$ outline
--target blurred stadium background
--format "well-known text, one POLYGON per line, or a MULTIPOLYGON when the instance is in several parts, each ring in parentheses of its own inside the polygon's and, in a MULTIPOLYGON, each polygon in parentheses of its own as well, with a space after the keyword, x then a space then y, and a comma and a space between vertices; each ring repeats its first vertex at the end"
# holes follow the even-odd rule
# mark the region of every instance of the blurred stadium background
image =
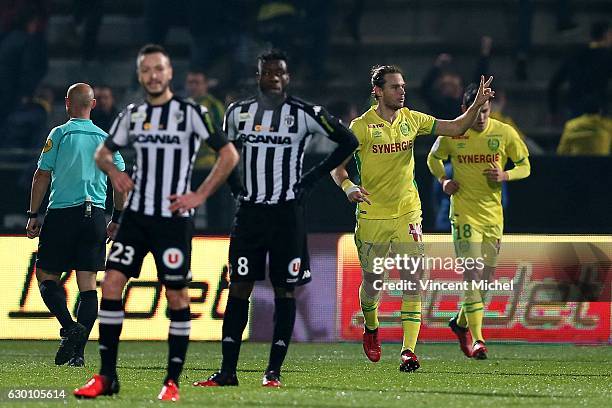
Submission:
MULTIPOLYGON (((67 0, 2 0, 0 46, 0 130, 0 182, 4 188, 0 202, 0 242, 1 338, 57 338, 58 325, 47 312, 35 286, 33 267, 37 242, 24 238, 31 177, 49 129, 66 121, 63 100, 67 85, 82 81, 97 87, 97 99, 106 101, 93 120, 106 129, 118 109, 141 98, 135 75, 135 53, 146 42, 162 42, 172 55, 174 68, 173 88, 179 95, 190 96, 219 113, 235 98, 254 92, 255 56, 271 44, 289 50, 293 94, 321 103, 346 122, 364 111, 370 102, 369 69, 374 64, 395 63, 404 69, 407 83, 407 107, 441 116, 453 115, 444 109, 480 69, 495 76, 494 86, 499 92, 495 110, 521 130, 531 151, 532 174, 527 180, 508 184, 505 193, 505 231, 510 234, 502 251, 500 277, 518 282, 524 272, 530 276, 515 293, 499 293, 491 301, 484 332, 491 340, 593 343, 612 342, 610 303, 610 261, 612 237, 611 129, 607 110, 609 65, 585 67, 608 75, 582 97, 552 81, 564 61, 587 46, 593 23, 611 21, 610 0, 501 0, 255 1, 67 0), (539 295, 534 287, 558 278, 551 243, 567 244, 576 265, 593 264, 604 287, 595 298, 575 297, 561 300, 539 295), (587 114, 598 118, 576 131, 600 147, 577 154, 558 149, 566 121, 587 114), (572 101, 595 96, 597 107, 579 110, 572 101), (541 258, 531 263, 522 259, 531 257, 536 250, 541 258)), ((354 210, 330 179, 322 181, 309 201, 308 216, 314 283, 298 291, 302 301, 295 337, 299 341, 359 340, 360 320, 356 284, 360 278, 351 233, 354 226, 354 210)), ((229 230, 235 205, 226 187, 197 212, 193 262, 192 309, 198 316, 191 331, 193 339, 218 340, 227 291, 225 268, 229 230)), ((165 339, 166 333, 165 303, 150 258, 140 280, 130 283, 124 339, 165 339)), ((448 227, 439 221, 440 194, 426 166, 426 155, 433 140, 416 141, 416 176, 423 206, 423 229, 430 242, 443 240, 448 227)), ((442 298, 427 294, 422 341, 452 340, 445 323, 460 298, 459 293, 442 298)), ((271 289, 262 284, 255 292, 249 338, 268 341, 271 322, 271 289)), ((384 339, 400 341, 399 296, 390 292, 383 320, 384 339)), ((203 150, 192 182, 199 183, 208 173, 212 153, 203 150)), ((307 155, 305 167, 322 159, 330 146, 316 140, 307 155)), ((65 275, 69 305, 75 305, 77 292, 73 274, 65 275)), ((572 270, 570 281, 578 286, 580 270, 572 270)))

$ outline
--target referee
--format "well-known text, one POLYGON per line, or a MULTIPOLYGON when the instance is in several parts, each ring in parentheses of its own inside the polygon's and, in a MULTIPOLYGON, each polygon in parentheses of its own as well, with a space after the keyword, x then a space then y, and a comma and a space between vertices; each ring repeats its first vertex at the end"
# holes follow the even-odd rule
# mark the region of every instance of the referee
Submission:
MULTIPOLYGON (((105 238, 113 236, 118 226, 118 219, 125 200, 125 194, 114 192, 114 207, 113 218, 107 227, 104 213, 107 188, 106 175, 95 165, 94 154, 97 146, 107 138, 107 134, 91 122, 90 114, 96 103, 92 88, 86 83, 76 83, 68 89, 65 104, 69 119, 66 123, 53 129, 47 139, 33 177, 29 211, 26 229, 28 238, 32 239, 40 235, 36 265, 36 274, 41 295, 50 312, 56 317, 61 325, 60 333, 61 341, 55 359, 56 365, 84 366, 84 347, 97 316, 98 304, 96 288, 96 272, 104 269, 105 255, 105 238), (62 272, 76 270, 79 298, 76 323, 72 318, 66 303, 65 292, 60 280, 62 272), (42 225, 38 217, 38 212, 49 185, 51 185, 48 209, 42 225)), ((120 154, 116 153, 113 159, 118 168, 122 171, 126 168, 120 154)))

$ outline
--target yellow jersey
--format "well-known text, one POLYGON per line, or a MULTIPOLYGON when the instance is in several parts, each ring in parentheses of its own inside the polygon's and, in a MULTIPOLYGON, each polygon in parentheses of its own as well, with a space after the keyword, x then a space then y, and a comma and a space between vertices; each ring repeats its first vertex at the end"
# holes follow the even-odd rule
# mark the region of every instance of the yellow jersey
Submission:
POLYGON ((612 119, 595 114, 585 114, 566 122, 557 151, 558 155, 598 155, 609 156, 612 150, 612 119))
POLYGON ((517 166, 524 162, 528 163, 528 149, 514 128, 497 120, 489 118, 488 124, 484 131, 480 132, 470 129, 462 136, 451 137, 443 136, 438 137, 430 152, 430 159, 445 160, 450 156, 453 172, 452 179, 459 183, 459 190, 451 196, 450 219, 454 222, 459 219, 463 223, 467 223, 475 225, 503 225, 503 211, 501 201, 501 183, 488 181, 483 173, 485 169, 493 167, 493 162, 503 170, 509 157, 517 166))
POLYGON ((355 157, 361 181, 360 185, 370 193, 368 197, 372 204, 359 203, 357 209, 357 217, 368 219, 395 219, 410 212, 422 210, 414 175, 414 166, 413 147, 415 138, 420 135, 430 135, 434 133, 435 127, 435 117, 402 107, 398 112, 393 124, 381 118, 376 112, 377 106, 373 106, 362 115, 351 122, 350 127, 359 142, 359 146, 355 153, 355 157))

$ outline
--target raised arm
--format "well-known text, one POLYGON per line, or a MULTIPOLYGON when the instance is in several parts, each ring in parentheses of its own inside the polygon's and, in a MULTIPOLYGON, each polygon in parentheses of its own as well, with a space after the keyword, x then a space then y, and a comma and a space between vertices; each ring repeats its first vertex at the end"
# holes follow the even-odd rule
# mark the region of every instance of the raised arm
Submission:
POLYGON ((464 134, 472 125, 476 119, 479 113, 481 108, 486 102, 494 97, 495 92, 489 87, 493 79, 492 75, 485 83, 484 75, 481 77, 479 88, 475 100, 463 114, 453 120, 436 120, 436 134, 448 136, 458 136, 464 134))

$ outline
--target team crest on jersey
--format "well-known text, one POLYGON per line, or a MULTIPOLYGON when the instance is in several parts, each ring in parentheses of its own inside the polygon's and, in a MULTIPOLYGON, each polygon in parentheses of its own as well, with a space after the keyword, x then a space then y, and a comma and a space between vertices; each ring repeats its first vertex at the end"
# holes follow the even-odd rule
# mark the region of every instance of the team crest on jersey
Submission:
POLYGON ((489 139, 487 143, 490 150, 494 152, 498 150, 500 143, 498 139, 489 139))
POLYGON ((402 122, 400 126, 400 132, 405 136, 409 134, 409 130, 410 130, 408 125, 406 122, 402 122))
POLYGON ((140 120, 144 120, 146 118, 146 114, 143 112, 135 112, 131 114, 130 118, 131 122, 136 122, 140 120))
POLYGON ((43 153, 46 153, 52 149, 53 145, 52 139, 50 138, 48 138, 43 148, 43 153))
POLYGON ((178 111, 174 113, 174 118, 177 124, 183 122, 184 120, 185 115, 183 111, 178 111))
POLYGON ((374 137, 380 137, 382 136, 382 132, 379 130, 375 130, 375 132, 374 130, 372 134, 373 136, 374 137))
POLYGON ((462 149, 466 147, 466 143, 465 142, 461 142, 457 144, 457 148, 460 149, 462 149))
POLYGON ((289 262, 288 267, 288 271, 291 276, 297 277, 300 271, 301 262, 301 258, 295 258, 289 262))
POLYGON ((165 266, 171 269, 177 269, 181 267, 184 261, 184 257, 183 253, 180 249, 176 248, 169 248, 164 251, 162 256, 163 262, 165 266))
POLYGON ((239 116, 239 120, 240 122, 244 121, 248 121, 251 117, 250 113, 246 112, 244 113, 240 113, 239 116))
POLYGON ((295 116, 293 115, 286 115, 284 118, 284 122, 287 127, 292 127, 295 123, 295 116))

